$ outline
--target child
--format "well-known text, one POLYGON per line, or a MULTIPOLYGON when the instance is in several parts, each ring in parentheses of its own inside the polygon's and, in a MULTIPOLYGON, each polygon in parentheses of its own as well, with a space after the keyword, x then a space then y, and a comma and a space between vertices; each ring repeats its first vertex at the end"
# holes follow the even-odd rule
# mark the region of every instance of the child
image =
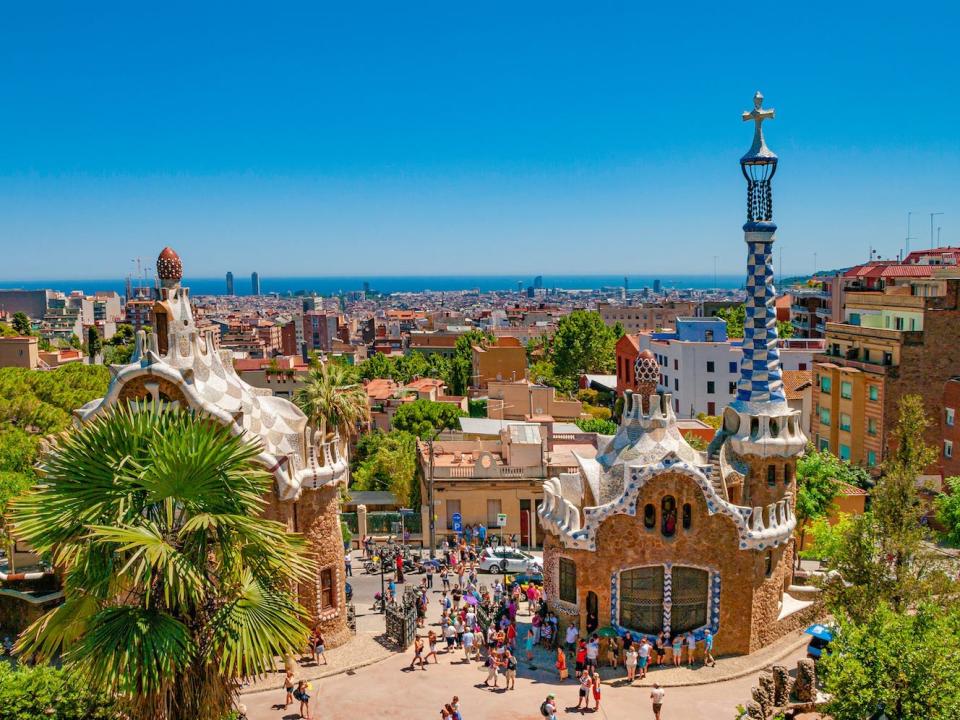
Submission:
POLYGON ((599 711, 600 707, 601 693, 601 680, 598 672, 594 672, 592 678, 592 692, 595 703, 594 712, 599 711))
POLYGON ((533 629, 529 627, 525 640, 525 644, 526 658, 528 662, 533 662, 533 648, 535 644, 535 637, 533 629))

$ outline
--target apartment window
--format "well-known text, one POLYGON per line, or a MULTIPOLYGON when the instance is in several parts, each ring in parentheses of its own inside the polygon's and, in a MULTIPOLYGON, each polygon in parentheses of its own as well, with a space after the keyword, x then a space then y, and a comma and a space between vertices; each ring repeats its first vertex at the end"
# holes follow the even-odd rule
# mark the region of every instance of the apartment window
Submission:
POLYGON ((706 372, 711 373, 715 372, 715 365, 714 361, 708 361, 706 364, 706 372))
POLYGON ((831 391, 831 378, 825 375, 820 377, 820 387, 822 392, 829 394, 831 391))
POLYGON ((334 596, 334 570, 331 568, 326 568, 320 571, 320 609, 322 610, 335 607, 334 596))
POLYGON ((679 404, 679 400, 677 399, 676 398, 674 402, 675 406, 675 412, 678 413, 680 412, 679 404))
POLYGON ((737 363, 735 361, 731 361, 730 363, 729 361, 729 372, 735 375, 738 371, 737 363))
POLYGON ((868 396, 870 401, 877 401, 879 395, 878 386, 872 384, 868 386, 868 396))
POLYGON ((900 317, 896 317, 895 320, 895 329, 898 330, 903 330, 904 328, 904 318, 900 317))
POLYGON ((674 370, 678 370, 678 359, 675 358, 673 362, 674 370))
POLYGON ((707 415, 712 416, 716 416, 716 403, 713 401, 708 401, 707 406, 707 415))
POLYGON ((840 430, 849 432, 851 427, 851 419, 849 415, 845 413, 840 413, 840 430))
POLYGON ((728 394, 732 394, 730 395, 736 394, 737 390, 737 383, 734 381, 732 381, 728 383, 728 394))
POLYGON ((944 440, 944 449, 943 453, 945 458, 949 459, 953 457, 953 442, 950 440, 944 440))
POLYGON ((710 394, 715 394, 715 382, 713 381, 708 381, 707 384, 707 393, 710 394))
POLYGON ((868 418, 867 425, 867 431, 869 435, 877 435, 877 422, 875 418, 868 418))
POLYGON ((840 389, 841 398, 848 399, 852 399, 852 382, 846 381, 842 381, 841 384, 841 391, 840 389))
POLYGON ((502 511, 502 501, 499 499, 487 499, 487 521, 488 527, 496 527, 497 525, 498 516, 502 511))
POLYGON ((576 566, 574 562, 567 558, 561 557, 559 560, 559 596, 561 601, 576 604, 577 600, 577 591, 576 566))
POLYGON ((769 486, 774 486, 776 483, 776 466, 771 464, 767 468, 767 482, 769 486))
POLYGON ((889 366, 893 364, 893 356, 891 352, 883 352, 883 365, 889 366))
POLYGON ((806 371, 807 369, 807 363, 799 363, 798 366, 799 371, 806 371))
POLYGON ((954 426, 955 422, 955 412, 954 408, 949 408, 945 408, 945 421, 947 426, 954 426))
POLYGON ((826 452, 830 450, 829 441, 825 438, 819 438, 819 450, 822 452, 826 452))
POLYGON ((845 461, 849 461, 851 456, 850 447, 846 445, 842 444, 839 447, 839 455, 840 459, 845 461))
POLYGON ((877 463, 876 451, 871 450, 867 452, 867 463, 868 467, 875 467, 877 463))
POLYGON ((675 391, 679 391, 679 382, 678 378, 675 378, 674 381, 674 385, 675 391))
POLYGON ((820 422, 822 425, 829 426, 831 421, 831 414, 829 408, 820 408, 820 422))
POLYGON ((459 499, 456 500, 446 499, 446 522, 448 531, 453 529, 453 516, 460 513, 461 504, 459 499))

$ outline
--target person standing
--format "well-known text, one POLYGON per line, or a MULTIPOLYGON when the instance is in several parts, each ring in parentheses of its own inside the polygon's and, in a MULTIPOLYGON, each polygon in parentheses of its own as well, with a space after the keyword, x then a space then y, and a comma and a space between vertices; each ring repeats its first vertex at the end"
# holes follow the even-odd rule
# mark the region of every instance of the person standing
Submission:
POLYGON ((295 689, 294 676, 292 670, 287 669, 284 681, 285 698, 285 702, 283 706, 285 712, 289 705, 294 702, 294 698, 293 694, 295 689))
POLYGON ((299 681, 296 689, 293 694, 294 698, 300 702, 299 714, 306 720, 311 720, 310 710, 309 706, 310 696, 308 693, 308 687, 306 681, 299 681))
POLYGON ((435 631, 431 629, 428 634, 428 652, 424 661, 429 661, 431 655, 434 659, 436 665, 439 662, 437 654, 437 636, 435 631))
POLYGON ((515 690, 515 683, 517 668, 517 658, 507 649, 504 654, 504 664, 505 670, 506 688, 509 690, 515 690))
POLYGON ((594 709, 594 713, 600 710, 601 691, 601 680, 598 672, 594 672, 592 676, 592 692, 595 704, 594 709))
POLYGON ((586 641, 580 639, 580 641, 575 654, 575 677, 579 680, 586 667, 586 660, 587 654, 586 641))
POLYGON ((672 658, 674 667, 680 667, 682 660, 683 637, 680 633, 672 637, 672 658))
POLYGON ((577 709, 581 709, 581 704, 583 704, 583 710, 589 710, 589 701, 593 683, 591 671, 589 669, 581 673, 580 680, 577 709))
POLYGON ((557 648, 556 653, 557 657, 555 665, 558 672, 559 680, 562 681, 567 680, 568 674, 566 656, 562 648, 557 648))
POLYGON ((395 558, 396 575, 396 579, 397 583, 402 584, 404 583, 403 566, 403 556, 401 552, 397 551, 395 558))
POLYGON ((348 577, 352 577, 352 557, 348 551, 345 555, 345 575, 348 577))
POLYGON ((549 693, 540 708, 541 715, 549 720, 557 720, 557 714, 556 697, 554 693, 549 693))
POLYGON ((472 627, 466 627, 462 634, 461 639, 462 649, 463 647, 465 661, 469 663, 473 654, 473 652, 475 641, 475 635, 472 627))
POLYGON ((586 668, 589 674, 598 668, 599 645, 599 637, 595 634, 591 636, 591 637, 586 647, 586 668))
POLYGON ((663 660, 666 650, 666 641, 665 634, 662 630, 658 635, 656 640, 655 649, 657 656, 657 662, 658 666, 663 666, 663 660))
POLYGON ((665 693, 658 683, 654 683, 650 696, 652 703, 652 707, 655 718, 655 720, 661 720, 661 711, 665 693))
POLYGON ((579 630, 575 623, 571 622, 566 629, 565 642, 565 647, 567 651, 571 653, 571 655, 575 653, 577 648, 577 639, 579 635, 579 630))
POLYGON ((687 665, 690 666, 696 661, 696 638, 692 632, 688 632, 686 636, 687 654, 687 665))
POLYGON ((632 683, 635 679, 639 655, 638 651, 635 646, 631 645, 626 651, 626 656, 625 663, 627 671, 627 680, 632 683))
POLYGON ((427 563, 425 571, 426 575, 426 586, 429 590, 433 588, 433 578, 435 570, 433 563, 427 563))
POLYGON ((489 648, 486 663, 488 670, 488 674, 486 679, 483 684, 488 687, 490 687, 490 681, 493 681, 492 687, 496 688, 500 663, 498 655, 494 650, 494 648, 489 648))
POLYGON ((645 635, 642 639, 638 649, 638 664, 640 672, 640 678, 641 680, 645 678, 647 674, 647 669, 649 664, 651 647, 649 643, 648 639, 645 635))

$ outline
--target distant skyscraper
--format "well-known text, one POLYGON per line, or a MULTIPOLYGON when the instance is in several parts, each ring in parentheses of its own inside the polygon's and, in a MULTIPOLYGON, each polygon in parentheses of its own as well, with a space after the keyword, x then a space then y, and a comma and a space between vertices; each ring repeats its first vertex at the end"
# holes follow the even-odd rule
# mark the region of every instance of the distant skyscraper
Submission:
POLYGON ((368 281, 364 281, 363 284, 363 290, 366 295, 370 292, 370 284, 368 281))
POLYGON ((260 280, 258 272, 254 271, 251 275, 251 294, 256 296, 260 295, 260 280))
POLYGON ((653 290, 654 294, 659 294, 661 291, 661 282, 659 279, 655 279, 653 285, 653 290))
POLYGON ((536 289, 542 289, 543 285, 543 280, 542 276, 536 276, 534 279, 533 287, 536 289))
POLYGON ((232 297, 235 293, 234 288, 234 280, 233 273, 228 271, 226 274, 226 294, 232 297))

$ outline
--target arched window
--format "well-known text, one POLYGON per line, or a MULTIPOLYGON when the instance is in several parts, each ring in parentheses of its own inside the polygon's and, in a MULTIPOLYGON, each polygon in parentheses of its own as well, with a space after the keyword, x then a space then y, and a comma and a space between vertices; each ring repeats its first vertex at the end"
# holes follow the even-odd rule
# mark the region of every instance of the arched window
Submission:
POLYGON ((707 621, 709 575, 708 571, 687 567, 674 567, 672 573, 672 596, 671 629, 674 634, 691 631, 706 625, 707 621))
POLYGON ((319 594, 319 605, 321 610, 331 608, 336 605, 335 596, 335 576, 333 568, 325 568, 320 571, 319 594))
POLYGON ((661 508, 661 526, 662 534, 667 537, 671 537, 675 534, 677 526, 677 506, 676 501, 673 496, 668 495, 662 499, 661 508))
POLYGON ((768 465, 767 472, 767 481, 769 486, 775 485, 776 481, 776 465, 768 465))
POLYGON ((575 564, 571 559, 560 557, 558 565, 558 575, 559 597, 561 601, 577 604, 577 569, 575 564))
POLYGON ((685 503, 682 508, 682 525, 685 530, 690 530, 692 523, 692 509, 691 504, 685 503))
POLYGON ((654 504, 646 504, 644 508, 644 526, 648 529, 653 529, 656 524, 656 514, 654 504))
POLYGON ((770 577, 772 573, 773 567, 773 555, 772 550, 768 550, 765 555, 765 576, 770 577))
POLYGON ((789 486, 792 481, 792 468, 790 464, 784 464, 784 484, 789 486))

